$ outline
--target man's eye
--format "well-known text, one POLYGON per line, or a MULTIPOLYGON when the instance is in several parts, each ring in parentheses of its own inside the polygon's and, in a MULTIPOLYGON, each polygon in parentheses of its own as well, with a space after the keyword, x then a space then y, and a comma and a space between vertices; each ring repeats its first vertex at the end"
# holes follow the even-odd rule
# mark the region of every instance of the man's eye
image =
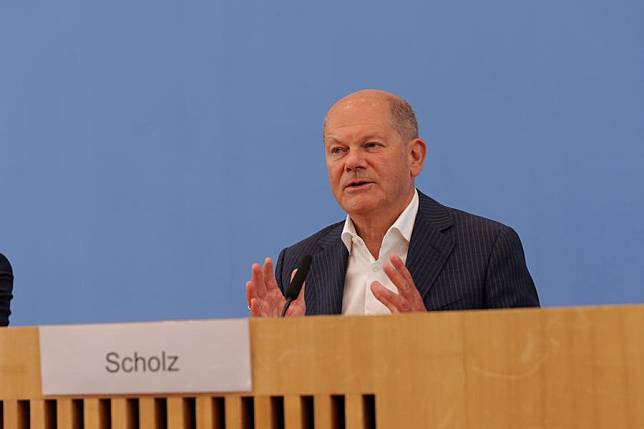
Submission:
POLYGON ((375 142, 369 142, 365 144, 366 148, 371 149, 372 149, 376 148, 380 146, 380 144, 375 142))
POLYGON ((330 151, 331 154, 339 154, 343 152, 344 150, 344 148, 340 147, 332 147, 330 151))

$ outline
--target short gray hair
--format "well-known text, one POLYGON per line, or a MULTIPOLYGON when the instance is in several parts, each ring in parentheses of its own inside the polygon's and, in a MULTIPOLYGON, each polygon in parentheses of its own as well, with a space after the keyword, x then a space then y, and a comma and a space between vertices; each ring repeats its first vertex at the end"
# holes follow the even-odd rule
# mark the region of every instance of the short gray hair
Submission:
POLYGON ((410 104, 404 99, 397 97, 389 97, 391 121, 392 127, 400 136, 405 144, 419 137, 418 125, 415 113, 410 104))

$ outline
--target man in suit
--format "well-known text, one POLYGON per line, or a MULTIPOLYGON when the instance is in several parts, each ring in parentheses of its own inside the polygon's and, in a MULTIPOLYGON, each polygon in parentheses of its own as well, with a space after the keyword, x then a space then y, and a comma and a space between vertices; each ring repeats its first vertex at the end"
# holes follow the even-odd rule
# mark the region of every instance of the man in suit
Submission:
POLYGON ((0 326, 8 326, 9 322, 10 308, 10 302, 12 298, 13 280, 13 274, 11 266, 7 258, 0 253, 0 326))
POLYGON ((330 184, 335 198, 348 215, 345 221, 330 226, 281 252, 274 273, 272 259, 266 258, 263 265, 253 264, 250 281, 246 285, 247 302, 252 316, 278 316, 285 301, 283 293, 300 258, 308 254, 313 256, 312 266, 300 296, 292 303, 287 315, 340 314, 384 314, 417 311, 539 306, 539 302, 535 287, 527 269, 520 239, 513 229, 499 223, 444 206, 415 189, 415 179, 422 170, 426 155, 426 144, 419 136, 415 115, 410 105, 399 97, 383 91, 365 90, 344 97, 329 110, 324 125, 325 154, 330 184))

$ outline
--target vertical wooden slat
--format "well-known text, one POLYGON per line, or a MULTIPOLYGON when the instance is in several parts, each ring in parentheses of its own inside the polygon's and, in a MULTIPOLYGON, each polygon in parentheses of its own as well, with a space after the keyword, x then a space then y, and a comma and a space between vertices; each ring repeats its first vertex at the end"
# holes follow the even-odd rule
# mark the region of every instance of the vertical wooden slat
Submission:
POLYGON ((168 412, 168 429, 184 429, 184 411, 183 407, 182 398, 178 397, 170 397, 167 402, 168 412))
POLYGON ((302 401, 300 396, 289 395, 284 397, 285 426, 285 429, 303 429, 303 419, 304 419, 302 407, 302 401))
POLYGON ((30 401, 30 429, 47 429, 46 418, 46 405, 45 400, 41 399, 35 399, 30 401))
POLYGON ((254 423, 256 429, 279 429, 284 427, 284 401, 283 397, 258 396, 254 398, 254 423))
MULTIPOLYGON (((215 428, 215 424, 213 397, 201 395, 196 398, 197 429, 211 429, 215 428)), ((224 429, 222 428, 216 428, 217 429, 224 429)))
POLYGON ((359 394, 350 394, 345 397, 345 405, 346 427, 348 429, 365 429, 366 425, 366 419, 364 406, 363 395, 359 394))
POLYGON ((271 398, 267 396, 259 396, 254 398, 255 429, 274 429, 274 418, 271 405, 271 398))
POLYGON ((80 426, 79 417, 77 411, 74 410, 75 406, 73 400, 68 398, 62 398, 57 400, 57 428, 66 428, 75 429, 80 426))
POLYGON ((70 428, 73 426, 72 413, 72 403, 71 399, 65 398, 61 398, 56 401, 57 413, 57 428, 70 428))
POLYGON ((195 426, 195 417, 194 402, 193 398, 170 397, 168 400, 168 429, 189 429, 195 426))
POLYGON ((331 396, 327 395, 314 395, 314 415, 315 429, 335 429, 333 426, 333 416, 331 396))
POLYGON ((159 426, 157 411, 155 405, 155 398, 149 397, 143 397, 139 399, 140 429, 157 429, 159 426))
POLYGON ((54 400, 35 399, 30 401, 30 429, 48 429, 56 427, 56 401, 54 400))
POLYGON ((84 411, 83 416, 85 429, 108 429, 108 418, 106 414, 105 403, 97 398, 88 398, 84 400, 84 411))
POLYGON ((138 400, 134 399, 120 398, 115 398, 111 400, 112 428, 125 429, 135 429, 138 425, 138 417, 139 413, 138 404, 138 400))
POLYGON ((18 410, 17 412, 18 406, 16 400, 3 400, 3 428, 10 428, 18 426, 18 410))
POLYGON ((242 408, 242 398, 238 396, 226 396, 225 401, 225 429, 244 429, 244 422, 242 408))

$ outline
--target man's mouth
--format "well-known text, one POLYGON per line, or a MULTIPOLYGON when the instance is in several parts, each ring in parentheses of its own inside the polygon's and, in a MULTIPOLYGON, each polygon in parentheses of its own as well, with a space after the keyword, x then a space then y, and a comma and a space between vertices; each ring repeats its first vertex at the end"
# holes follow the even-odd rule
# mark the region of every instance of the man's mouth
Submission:
POLYGON ((366 180, 356 180, 349 182, 350 183, 345 186, 345 189, 350 190, 358 190, 366 188, 369 185, 374 183, 366 180))

